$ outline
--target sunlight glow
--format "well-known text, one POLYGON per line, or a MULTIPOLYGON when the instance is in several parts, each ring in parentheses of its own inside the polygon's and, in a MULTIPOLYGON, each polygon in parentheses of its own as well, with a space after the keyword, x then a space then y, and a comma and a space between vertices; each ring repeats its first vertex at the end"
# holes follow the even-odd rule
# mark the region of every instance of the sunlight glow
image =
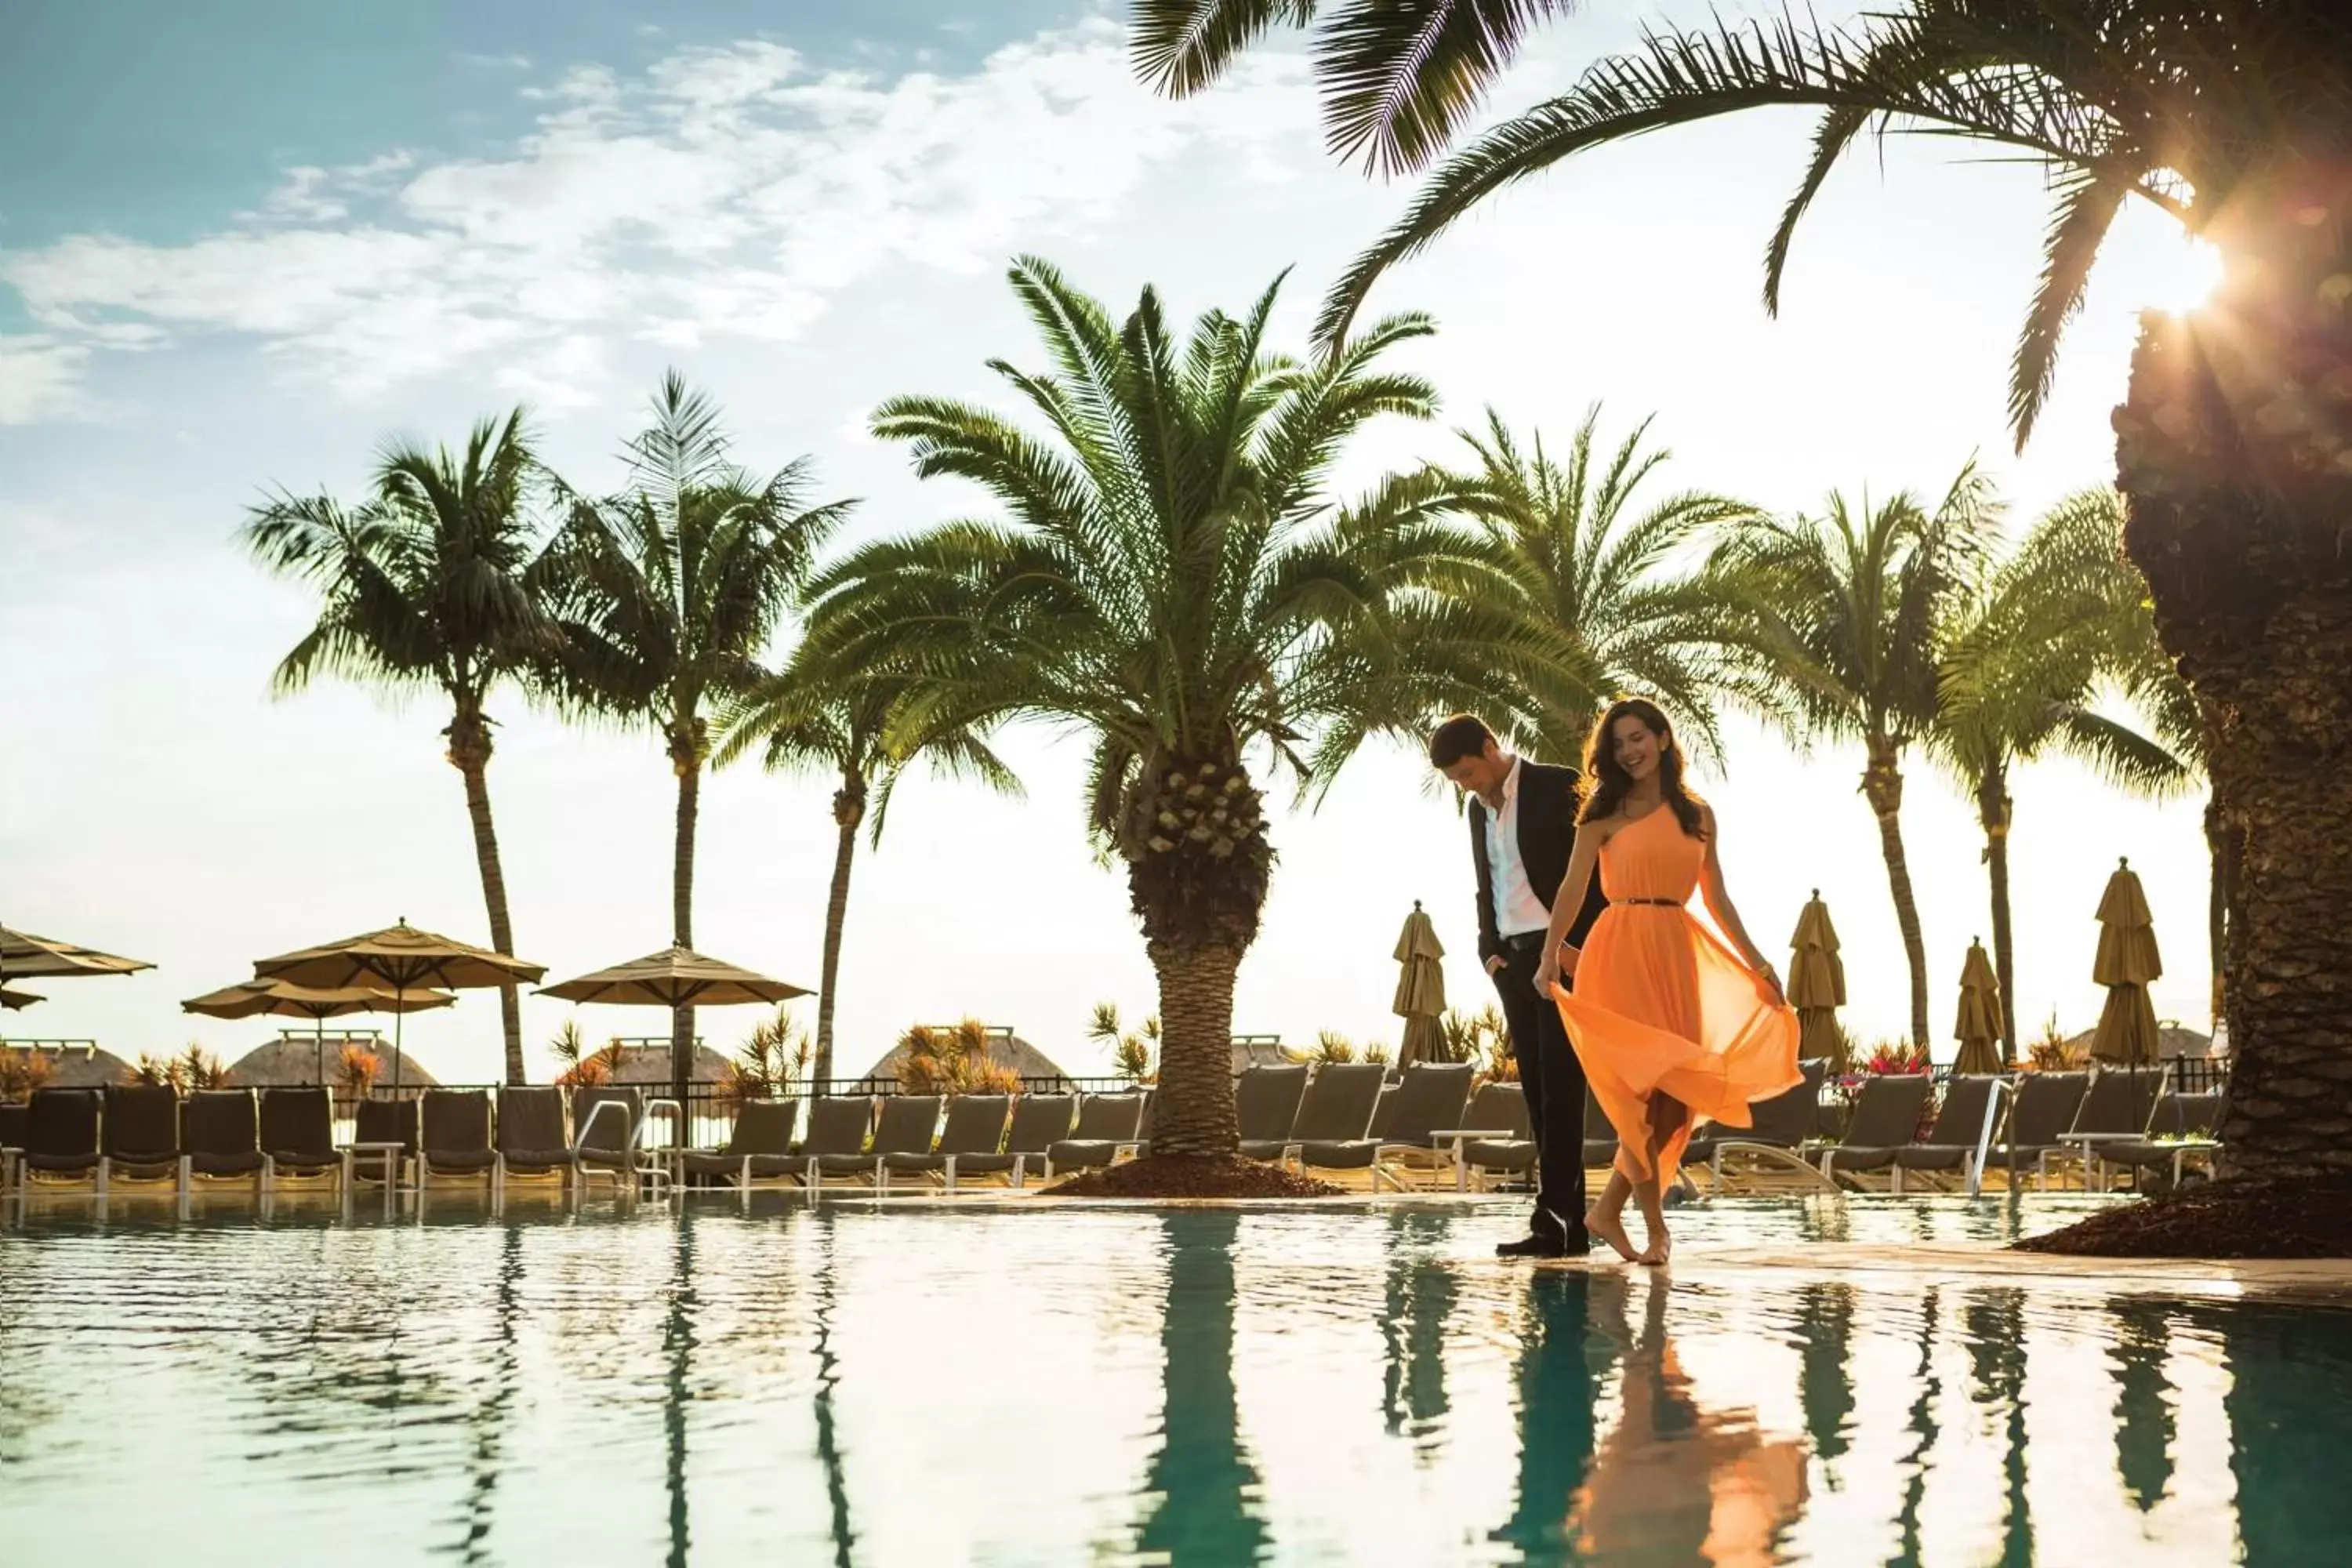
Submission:
POLYGON ((2221 251, 2209 241, 2185 235, 2175 244, 2157 252, 2146 303, 2148 308, 2174 313, 2186 313, 2204 306, 2223 277, 2223 259, 2221 251))

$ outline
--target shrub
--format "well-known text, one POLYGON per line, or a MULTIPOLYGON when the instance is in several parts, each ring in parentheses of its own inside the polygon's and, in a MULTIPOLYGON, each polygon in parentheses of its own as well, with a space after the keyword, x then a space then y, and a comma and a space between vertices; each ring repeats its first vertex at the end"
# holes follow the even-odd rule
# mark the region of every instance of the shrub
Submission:
POLYGON ((1086 1036, 1094 1042, 1109 1047, 1114 1072, 1138 1086, 1156 1081, 1156 1058, 1160 1037, 1160 1025, 1157 1016, 1147 1016, 1134 1032, 1124 1031, 1116 1004, 1107 1001, 1096 1003, 1086 1036))
POLYGON ((1933 1070, 1929 1053, 1924 1048, 1906 1041, 1882 1041, 1874 1047, 1862 1070, 1872 1075, 1903 1075, 1925 1073, 1933 1070))
POLYGON ((805 1079, 813 1059, 813 1042, 807 1031, 790 1016, 788 1008, 781 1004, 772 1016, 756 1026, 727 1066, 717 1092, 721 1102, 734 1108, 748 1100, 781 1098, 795 1081, 805 1079))
POLYGON ((383 1071, 383 1058, 374 1052, 363 1047, 346 1044, 341 1049, 336 1068, 336 1085, 344 1091, 346 1098, 360 1098, 365 1096, 383 1071))
POLYGON ((23 1050, 0 1045, 0 1102, 28 1100, 33 1092, 46 1086, 54 1075, 54 1067, 50 1060, 37 1050, 23 1050))
POLYGON ((902 1092, 915 1095, 1017 1094, 1022 1090, 1019 1077, 1011 1066, 994 1061, 988 1053, 988 1029, 977 1020, 969 1018, 945 1030, 924 1026, 912 1026, 898 1042, 905 1049, 898 1070, 902 1092))
POLYGON ((1336 1031, 1327 1029, 1318 1033, 1317 1045, 1309 1059, 1319 1064, 1328 1065, 1350 1063, 1357 1059, 1356 1048, 1344 1036, 1336 1031))
POLYGON ((1367 1045, 1361 1050, 1360 1058, 1365 1064, 1386 1066, 1392 1062, 1392 1054, 1390 1047, 1383 1042, 1374 1042, 1367 1045))

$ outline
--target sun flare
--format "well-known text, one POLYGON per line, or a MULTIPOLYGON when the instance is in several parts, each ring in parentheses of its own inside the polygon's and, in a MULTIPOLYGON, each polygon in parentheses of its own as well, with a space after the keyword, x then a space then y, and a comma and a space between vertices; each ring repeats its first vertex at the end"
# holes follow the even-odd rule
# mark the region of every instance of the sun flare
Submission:
POLYGON ((2150 309, 2182 314, 2203 307, 2223 278, 2223 258, 2219 249, 2209 241, 2191 236, 2186 236, 2159 252, 2159 263, 2153 273, 2146 303, 2150 309))

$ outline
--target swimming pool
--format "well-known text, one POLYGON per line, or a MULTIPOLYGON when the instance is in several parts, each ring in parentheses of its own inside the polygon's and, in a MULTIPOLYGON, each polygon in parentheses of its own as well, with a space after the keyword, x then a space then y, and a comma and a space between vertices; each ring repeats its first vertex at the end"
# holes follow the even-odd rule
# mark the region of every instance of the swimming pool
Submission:
MULTIPOLYGON (((1511 1202, 1173 1209, 824 1203, 778 1200, 672 1210, 435 1205, 421 1223, 295 1208, 187 1222, 39 1205, 0 1237, 0 1550, 8 1563, 367 1562, 931 1564, 1628 1563, 2340 1563, 2352 1514, 2352 1312, 2210 1292, 1842 1266, 1838 1242, 1896 1248, 2007 1233, 2017 1211, 1948 1199, 1727 1203, 1685 1215, 1675 1277, 1503 1265, 1486 1254, 1520 1209, 1511 1202), (1709 1249, 1763 1244, 1795 1248, 1795 1267, 1706 1268, 1709 1249)), ((2063 1218, 2064 1200, 2026 1206, 2032 1228, 2063 1218)))

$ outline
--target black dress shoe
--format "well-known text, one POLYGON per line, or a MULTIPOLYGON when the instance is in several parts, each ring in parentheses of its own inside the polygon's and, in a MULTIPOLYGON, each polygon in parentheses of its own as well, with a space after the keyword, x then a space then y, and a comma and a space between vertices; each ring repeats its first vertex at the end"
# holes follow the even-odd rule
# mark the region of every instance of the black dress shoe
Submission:
POLYGON ((1579 1247, 1572 1251, 1568 1237, 1538 1232, 1530 1234, 1517 1240, 1497 1245, 1495 1249, 1496 1256, 1503 1258, 1549 1258, 1580 1254, 1584 1247, 1579 1247))

